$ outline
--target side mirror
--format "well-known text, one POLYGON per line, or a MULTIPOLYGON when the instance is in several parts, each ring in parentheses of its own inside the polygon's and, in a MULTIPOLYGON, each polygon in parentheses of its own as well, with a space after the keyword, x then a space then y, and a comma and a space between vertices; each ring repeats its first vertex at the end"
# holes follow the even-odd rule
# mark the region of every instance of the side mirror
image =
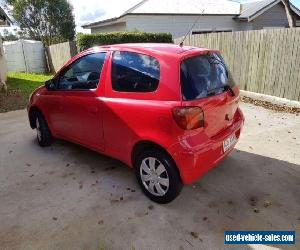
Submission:
POLYGON ((45 82, 45 86, 47 90, 55 90, 56 86, 54 81, 55 80, 51 79, 45 82))

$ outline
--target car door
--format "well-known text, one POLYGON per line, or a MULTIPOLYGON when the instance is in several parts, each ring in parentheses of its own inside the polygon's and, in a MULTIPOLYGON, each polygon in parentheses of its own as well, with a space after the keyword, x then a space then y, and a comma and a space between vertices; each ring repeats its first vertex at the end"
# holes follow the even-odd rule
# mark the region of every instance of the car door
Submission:
POLYGON ((103 151, 104 145, 102 115, 101 103, 97 97, 97 86, 102 83, 101 75, 106 56, 106 52, 99 52, 95 53, 90 53, 79 58, 70 65, 66 67, 58 77, 57 82, 57 90, 62 94, 61 107, 61 115, 62 119, 59 123, 58 132, 59 136, 99 151, 103 151))

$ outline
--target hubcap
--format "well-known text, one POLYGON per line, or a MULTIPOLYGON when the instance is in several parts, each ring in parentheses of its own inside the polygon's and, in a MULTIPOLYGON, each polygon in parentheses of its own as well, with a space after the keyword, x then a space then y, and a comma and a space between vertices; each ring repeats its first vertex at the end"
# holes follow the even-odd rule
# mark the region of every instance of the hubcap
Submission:
POLYGON ((41 140, 41 135, 42 137, 41 132, 40 125, 39 120, 40 119, 36 118, 36 123, 37 137, 40 142, 41 140))
POLYGON ((156 196, 164 196, 167 192, 169 188, 169 177, 166 169, 164 165, 156 158, 152 157, 148 157, 143 160, 140 167, 140 174, 144 187, 152 194, 156 196))

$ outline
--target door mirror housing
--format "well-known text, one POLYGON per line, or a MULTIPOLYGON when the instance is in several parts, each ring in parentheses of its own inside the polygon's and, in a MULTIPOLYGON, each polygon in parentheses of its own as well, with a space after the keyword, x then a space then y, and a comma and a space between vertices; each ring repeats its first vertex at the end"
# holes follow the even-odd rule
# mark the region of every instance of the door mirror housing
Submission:
POLYGON ((55 90, 56 89, 56 85, 55 84, 54 79, 51 79, 45 82, 45 86, 47 90, 55 90))

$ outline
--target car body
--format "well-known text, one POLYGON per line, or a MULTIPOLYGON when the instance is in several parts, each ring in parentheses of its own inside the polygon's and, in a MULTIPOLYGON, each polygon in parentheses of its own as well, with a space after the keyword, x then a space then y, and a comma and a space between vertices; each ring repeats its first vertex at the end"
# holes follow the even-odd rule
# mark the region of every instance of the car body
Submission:
MULTIPOLYGON (((55 75, 53 79, 35 91, 30 97, 28 111, 30 124, 33 129, 38 127, 38 140, 42 146, 48 145, 52 137, 67 140, 120 160, 130 167, 134 168, 140 155, 149 150, 154 155, 160 152, 167 158, 166 163, 177 169, 174 173, 182 184, 189 184, 197 180, 210 169, 216 165, 232 151, 240 135, 244 120, 243 114, 238 106, 239 98, 239 89, 234 83, 219 51, 207 49, 167 44, 125 44, 117 45, 96 47, 83 52, 73 58, 55 75), (43 129, 49 137, 44 143, 39 140, 43 129), (203 86, 212 83, 219 87, 214 89, 203 86), (198 81, 205 82, 200 90, 198 81), (189 89, 192 81, 195 89, 189 89), (218 85, 220 81, 224 82, 224 86, 218 85), (189 85, 183 88, 183 83, 189 85), (41 122, 44 127, 40 129, 41 122)), ((161 195, 147 194, 147 183, 140 180, 145 193, 154 201, 164 203, 171 201, 177 196, 181 188, 177 187, 177 193, 168 198, 161 195)), ((162 161, 152 162, 151 154, 147 159, 146 163, 155 165, 154 170, 162 161)), ((156 176, 155 183, 162 177, 156 176)), ((146 173, 140 170, 141 175, 146 173)))

